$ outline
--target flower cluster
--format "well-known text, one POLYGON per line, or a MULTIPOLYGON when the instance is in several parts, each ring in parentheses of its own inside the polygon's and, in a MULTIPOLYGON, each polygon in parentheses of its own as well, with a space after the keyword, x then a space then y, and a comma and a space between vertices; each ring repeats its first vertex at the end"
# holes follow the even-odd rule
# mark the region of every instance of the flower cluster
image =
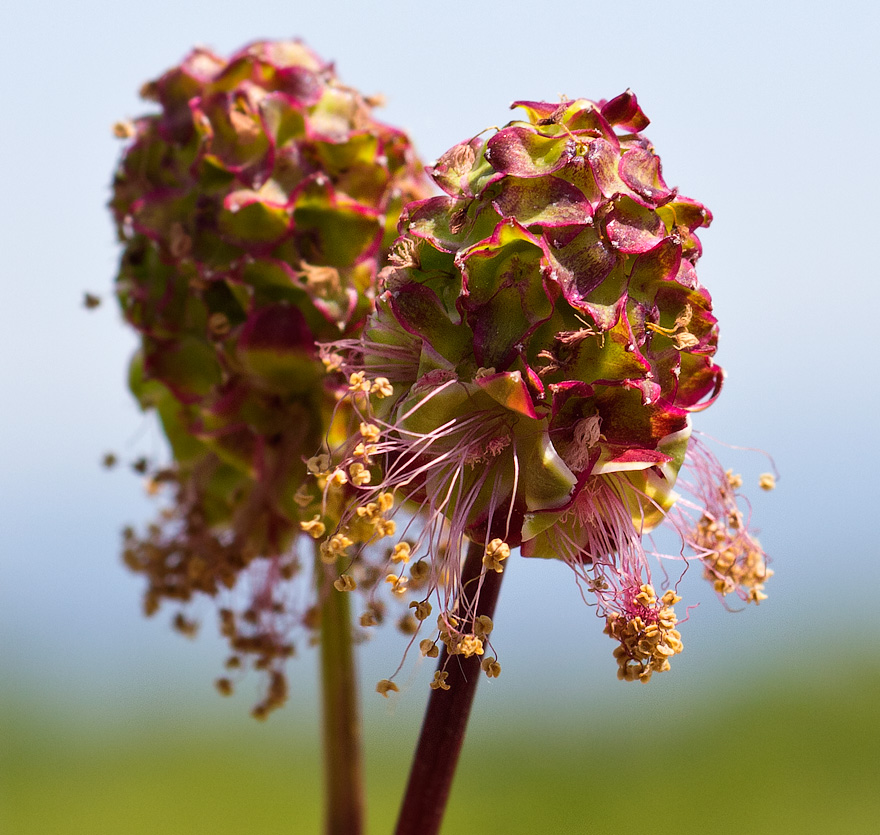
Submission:
MULTIPOLYGON (((235 587, 249 598, 240 611, 221 610, 221 630, 232 646, 231 668, 248 656, 272 675, 269 699, 256 709, 263 713, 284 698, 280 661, 294 651, 287 639, 290 624, 314 621, 309 604, 296 608, 283 585, 300 570, 295 542, 317 496, 305 490, 306 460, 326 435, 337 397, 316 354, 315 342, 357 333, 373 304, 375 275, 383 267, 403 204, 426 193, 424 179, 406 134, 375 121, 370 111, 376 102, 341 84, 332 68, 299 42, 257 42, 226 59, 199 48, 143 90, 141 95, 159 105, 159 112, 116 126, 116 134, 129 141, 114 179, 111 206, 124 247, 116 287, 125 318, 140 334, 141 346, 131 365, 131 387, 143 408, 157 411, 174 456, 172 466, 152 473, 151 485, 167 484, 174 490, 171 505, 143 535, 126 532, 126 564, 147 577, 146 610, 152 614, 164 599, 185 603, 199 592, 212 596, 235 587)), ((331 434, 349 432, 345 416, 338 412, 331 434)), ((186 632, 193 625, 181 614, 175 622, 186 632)))
MULTIPOLYGON (((721 389, 723 371, 713 362, 719 332, 709 296, 694 271, 702 248, 696 232, 712 221, 707 208, 666 185, 654 149, 640 131, 649 123, 630 91, 608 101, 518 102, 528 120, 512 122, 487 138, 477 136, 450 149, 429 172, 445 194, 407 205, 389 264, 380 275, 382 292, 360 338, 324 345, 324 361, 349 382, 347 402, 370 432, 343 447, 337 470, 348 475, 348 500, 327 535, 359 543, 352 560, 373 541, 351 535, 365 509, 381 500, 386 521, 399 516, 399 543, 386 554, 389 566, 398 547, 425 561, 428 579, 415 606, 440 605, 436 636, 421 641, 422 652, 431 656, 438 640, 452 653, 482 654, 489 645, 473 604, 461 612, 461 552, 465 540, 485 545, 483 572, 501 571, 512 547, 526 556, 562 559, 571 566, 584 589, 594 596, 614 640, 622 679, 645 681, 682 649, 673 606, 680 599, 670 589, 658 597, 652 585, 643 537, 665 519, 673 523, 720 593, 758 602, 768 571, 764 554, 737 506, 736 484, 691 433, 690 414, 711 405, 721 389)), ((500 670, 494 657, 483 666, 491 677, 500 670)), ((433 686, 446 687, 442 671, 433 686)))

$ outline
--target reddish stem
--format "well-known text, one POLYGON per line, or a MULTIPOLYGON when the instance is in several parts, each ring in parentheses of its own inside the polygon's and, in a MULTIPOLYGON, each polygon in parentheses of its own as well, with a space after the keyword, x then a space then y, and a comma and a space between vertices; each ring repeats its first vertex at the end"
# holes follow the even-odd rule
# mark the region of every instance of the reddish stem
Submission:
MULTIPOLYGON (((475 655, 468 658, 457 655, 448 660, 448 652, 444 646, 437 669, 447 671, 450 690, 436 689, 431 692, 396 830, 396 835, 435 835, 439 832, 465 736, 466 728, 478 681, 483 674, 481 670, 481 656, 475 655)), ((459 604, 459 611, 467 610, 478 585, 485 548, 477 543, 470 543, 462 572, 463 599, 459 604)), ((485 575, 479 593, 476 615, 492 616, 497 601, 503 574, 489 570, 485 575)))

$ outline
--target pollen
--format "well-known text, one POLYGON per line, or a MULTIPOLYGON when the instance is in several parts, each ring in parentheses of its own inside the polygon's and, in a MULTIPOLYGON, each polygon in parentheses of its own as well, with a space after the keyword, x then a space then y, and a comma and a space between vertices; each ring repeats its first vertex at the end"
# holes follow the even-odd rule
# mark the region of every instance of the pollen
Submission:
POLYGON ((366 373, 362 371, 358 371, 351 374, 349 378, 349 390, 353 392, 364 392, 369 393, 371 388, 371 384, 366 378, 366 373))
POLYGON ((483 560, 483 565, 488 569, 493 570, 499 573, 503 573, 502 561, 508 558, 510 554, 510 548, 502 539, 496 538, 488 542, 483 560))
POLYGON ((115 138, 122 139, 129 139, 135 135, 135 128, 132 122, 128 121, 116 121, 113 126, 113 134, 115 138))
POLYGON ((365 444, 362 442, 355 447, 353 454, 355 457, 362 458, 368 461, 371 456, 377 453, 378 449, 377 445, 373 444, 365 444))
POLYGON ((372 385, 368 390, 379 399, 391 396, 393 393, 393 388, 387 378, 383 377, 378 377, 373 381, 372 385))
POLYGON ((397 623, 397 628, 402 634, 409 635, 415 635, 419 629, 419 621, 410 614, 406 613, 400 617, 397 623))
POLYGON ((426 657, 430 657, 435 658, 439 656, 439 649, 437 646, 436 641, 432 641, 431 639, 426 639, 421 641, 419 646, 421 654, 426 657))
POLYGON ((395 521, 382 518, 376 520, 375 526, 376 536, 380 538, 393 536, 396 530, 396 525, 395 521))
POLYGON ((351 575, 347 574, 343 574, 333 582, 334 587, 341 592, 345 592, 354 591, 357 587, 357 583, 351 575))
POLYGON ((431 615, 432 609, 430 602, 426 601, 413 601, 409 604, 409 608, 414 609, 415 618, 420 621, 424 621, 431 615))
POLYGON ((328 485, 332 487, 335 486, 342 486, 348 482, 348 477, 342 469, 336 468, 329 476, 327 480, 328 485))
POLYGON ((329 539, 321 543, 320 548, 320 554, 322 562, 329 564, 335 563, 340 556, 344 555, 349 547, 354 544, 352 539, 343 533, 336 533, 329 539))
POLYGON ((485 672, 488 678, 496 678, 500 676, 501 666, 499 662, 492 656, 487 656, 482 660, 481 665, 482 670, 485 672))
POLYGON ((447 644, 450 654, 461 655, 467 658, 476 655, 483 655, 484 649, 482 640, 473 634, 465 634, 449 638, 447 644))
POLYGON ((330 460, 330 456, 326 454, 319 454, 308 459, 307 463, 307 467, 310 473, 317 476, 322 475, 327 475, 329 471, 330 460))
POLYGON ((314 539, 319 539, 324 536, 326 530, 326 526, 321 520, 319 515, 315 515, 311 520, 300 522, 301 530, 309 534, 314 539))
POLYGON ((479 615, 474 622, 474 634, 480 637, 488 637, 494 629, 493 621, 486 615, 479 615))
POLYGON ((390 584, 392 593, 399 596, 406 593, 408 584, 406 576, 399 576, 392 573, 386 576, 385 581, 390 584))
POLYGON ((429 686, 434 690, 440 689, 445 690, 450 690, 450 685, 446 682, 449 674, 447 671, 436 671, 433 679, 429 686))
POLYGON ((370 502, 365 505, 359 506, 356 509, 357 517, 371 521, 377 518, 379 511, 378 505, 374 502, 370 502))
POLYGON ((741 517, 727 518, 726 523, 717 521, 707 514, 703 514, 693 534, 694 544, 704 551, 701 557, 704 567, 704 577, 711 582, 715 591, 722 596, 735 592, 747 602, 758 603, 766 598, 764 583, 774 574, 767 566, 764 552, 757 540, 746 532, 741 517))
POLYGON ((403 541, 397 543, 391 553, 390 558, 392 562, 398 562, 407 563, 411 556, 411 548, 410 543, 403 541))
POLYGON ((308 506, 312 501, 312 497, 308 489, 305 484, 302 484, 293 497, 294 501, 299 507, 304 508, 308 506))
POLYGON ((430 565, 427 561, 421 560, 412 565, 410 568, 410 576, 413 583, 420 584, 427 580, 430 575, 431 569, 430 565))
POLYGON ((659 601, 651 584, 643 584, 627 603, 624 596, 622 612, 610 612, 606 618, 605 633, 621 643, 613 652, 618 664, 618 678, 622 680, 648 682, 655 672, 662 672, 670 669, 669 659, 683 650, 680 633, 675 628, 677 619, 672 606, 681 599, 671 591, 667 591, 659 601))
POLYGON ((363 486, 370 483, 371 477, 371 473, 367 470, 363 464, 359 462, 355 462, 349 466, 349 474, 351 482, 356 486, 363 486))
POLYGON ((398 687, 393 681, 386 679, 378 681, 375 691, 387 699, 389 692, 400 692, 398 687))
POLYGON ((367 442, 375 444, 380 439, 381 431, 379 427, 374 424, 364 422, 360 422, 360 434, 367 442))
POLYGON ((771 491, 775 488, 776 484, 774 475, 770 473, 762 473, 759 478, 759 486, 762 490, 771 491))

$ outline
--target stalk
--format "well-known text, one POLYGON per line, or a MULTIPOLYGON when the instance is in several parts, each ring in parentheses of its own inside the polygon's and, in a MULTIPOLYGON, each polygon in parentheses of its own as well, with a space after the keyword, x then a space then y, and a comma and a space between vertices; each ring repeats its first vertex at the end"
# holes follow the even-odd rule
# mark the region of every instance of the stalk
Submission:
MULTIPOLYGON (((478 681, 482 676, 480 656, 463 657, 458 655, 447 665, 449 690, 436 689, 431 692, 396 830, 396 835, 435 835, 439 832, 463 743, 468 720, 478 681)), ((470 542, 462 573, 463 600, 458 609, 466 609, 478 584, 485 550, 483 545, 470 542)), ((503 574, 488 570, 480 592, 477 615, 493 616, 503 574)), ((440 657, 438 669, 443 669, 448 653, 445 646, 440 657)))
POLYGON ((364 828, 364 795, 361 726, 354 655, 350 605, 350 595, 334 588, 333 580, 339 576, 334 567, 324 565, 316 553, 316 572, 321 610, 321 651, 323 720, 325 835, 361 835, 364 828))

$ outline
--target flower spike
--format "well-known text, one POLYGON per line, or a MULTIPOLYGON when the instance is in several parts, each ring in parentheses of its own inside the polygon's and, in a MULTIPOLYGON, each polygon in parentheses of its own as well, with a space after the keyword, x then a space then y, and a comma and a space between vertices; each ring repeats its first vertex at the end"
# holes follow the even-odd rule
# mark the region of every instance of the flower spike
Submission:
MULTIPOLYGON (((671 590, 655 592, 645 541, 661 522, 673 524, 719 594, 733 593, 757 603, 770 570, 738 506, 735 488, 705 446, 692 437, 691 415, 715 402, 724 374, 714 360, 719 332, 709 293, 698 281, 695 267, 702 250, 697 233, 713 219, 705 207, 665 183, 659 158, 641 131, 649 122, 629 90, 611 101, 516 102, 526 115, 485 138, 476 137, 451 148, 429 172, 444 194, 407 205, 388 266, 380 273, 380 295, 360 339, 327 343, 322 353, 350 382, 346 400, 371 435, 344 450, 340 467, 359 475, 338 530, 350 528, 354 511, 389 493, 396 499, 388 518, 402 513, 407 557, 427 557, 431 565, 429 588, 440 610, 438 631, 420 644, 424 650, 444 642, 450 652, 483 653, 473 605, 462 612, 461 555, 465 539, 485 545, 482 572, 500 572, 513 547, 525 556, 563 559, 604 614, 622 679, 646 681, 682 649, 671 590)), ((491 677, 501 668, 494 659, 484 668, 491 677)))
MULTIPOLYGON (((171 505, 142 537, 131 531, 125 543, 126 564, 147 577, 146 611, 153 613, 164 600, 184 605, 197 595, 226 596, 232 588, 250 598, 220 625, 237 658, 250 656, 259 669, 272 670, 271 699, 259 708, 262 716, 286 693, 280 664, 294 649, 288 638, 291 624, 316 625, 311 606, 297 607, 284 585, 301 570, 295 542, 302 536, 321 540, 336 522, 319 513, 321 492, 308 473, 334 486, 368 483, 367 457, 334 472, 327 453, 309 458, 330 429, 332 444, 348 433, 347 414, 341 410, 330 428, 339 388, 320 361, 314 342, 358 334, 373 304, 376 274, 385 265, 403 204, 426 194, 426 184, 407 135, 373 119, 373 101, 341 83, 332 67, 299 41, 253 42, 227 59, 201 47, 141 91, 159 110, 115 129, 126 146, 114 178, 111 206, 123 250, 116 287, 123 314, 140 336, 140 348, 131 365, 131 388, 143 408, 157 411, 172 451, 173 465, 153 474, 152 483, 172 487, 171 505)), ((339 587, 350 590, 360 585, 353 570, 339 578, 339 587)), ((346 551, 341 539, 334 539, 333 560, 346 551)))

